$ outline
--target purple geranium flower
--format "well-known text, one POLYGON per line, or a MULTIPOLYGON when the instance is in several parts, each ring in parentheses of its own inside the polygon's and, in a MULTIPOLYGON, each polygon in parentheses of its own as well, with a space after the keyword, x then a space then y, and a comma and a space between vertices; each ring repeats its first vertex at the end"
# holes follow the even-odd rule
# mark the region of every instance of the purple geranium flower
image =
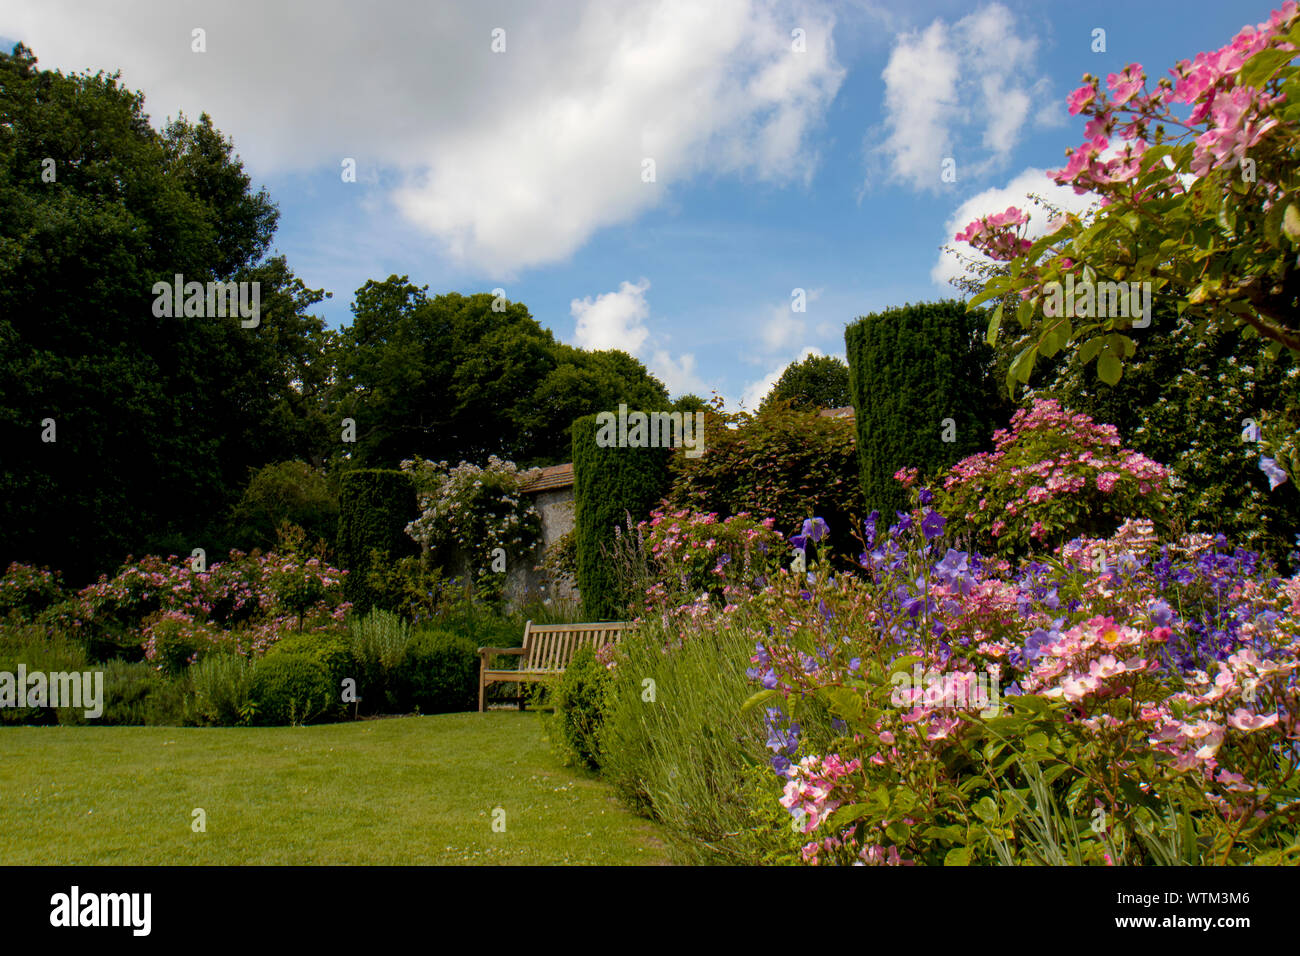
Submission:
POLYGON ((928 510, 921 522, 921 529, 927 541, 931 541, 943 534, 946 519, 938 512, 933 510, 928 510))
POLYGON ((1149 607, 1148 611, 1152 624, 1159 627, 1168 627, 1172 623, 1173 615, 1172 607, 1163 599, 1158 599, 1149 607))
POLYGON ((1276 463, 1274 459, 1267 457, 1261 456, 1259 464, 1260 470, 1264 472, 1269 478, 1270 490, 1274 490, 1288 479, 1286 472, 1280 467, 1276 463))

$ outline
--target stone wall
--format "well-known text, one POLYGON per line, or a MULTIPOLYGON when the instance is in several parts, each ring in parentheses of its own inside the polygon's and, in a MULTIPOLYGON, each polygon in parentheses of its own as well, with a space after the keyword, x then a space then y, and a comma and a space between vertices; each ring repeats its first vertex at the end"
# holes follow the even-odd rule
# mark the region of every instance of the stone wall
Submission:
POLYGON ((541 593, 544 599, 578 600, 578 592, 575 581, 570 580, 558 582, 558 586, 552 586, 544 573, 535 569, 543 559, 546 550, 561 537, 572 530, 574 525, 574 503, 572 484, 564 487, 552 488, 529 493, 541 519, 541 540, 532 554, 522 559, 508 559, 506 575, 505 596, 509 606, 516 606, 531 595, 541 593))

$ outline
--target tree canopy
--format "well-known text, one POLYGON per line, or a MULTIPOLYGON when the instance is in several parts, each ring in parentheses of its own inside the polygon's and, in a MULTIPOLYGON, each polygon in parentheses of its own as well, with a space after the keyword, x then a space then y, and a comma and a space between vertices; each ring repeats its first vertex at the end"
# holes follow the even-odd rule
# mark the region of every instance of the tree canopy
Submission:
POLYGON ((306 452, 313 441, 303 420, 321 382, 315 369, 325 337, 322 321, 305 313, 322 294, 306 290, 281 259, 264 260, 279 214, 264 190, 254 191, 239 159, 205 114, 194 124, 181 116, 160 132, 150 127, 141 95, 118 86, 118 77, 39 71, 32 53, 20 45, 0 59, 0 273, 0 560, 44 561, 82 574, 109 569, 131 551, 211 547, 203 536, 216 509, 236 498, 251 469, 286 450, 306 452), (261 323, 246 329, 237 317, 155 316, 153 284, 171 281, 177 273, 188 281, 261 281, 261 323))

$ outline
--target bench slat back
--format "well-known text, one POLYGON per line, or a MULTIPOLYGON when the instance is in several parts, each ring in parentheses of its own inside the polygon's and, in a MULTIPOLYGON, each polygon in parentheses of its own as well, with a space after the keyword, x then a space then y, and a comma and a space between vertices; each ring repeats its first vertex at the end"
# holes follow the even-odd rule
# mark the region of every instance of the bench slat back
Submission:
POLYGON ((524 652, 521 669, 530 671, 561 672, 567 667, 573 656, 580 647, 589 646, 596 649, 618 640, 622 632, 632 626, 625 622, 592 623, 565 625, 534 625, 530 620, 526 626, 523 645, 524 652))

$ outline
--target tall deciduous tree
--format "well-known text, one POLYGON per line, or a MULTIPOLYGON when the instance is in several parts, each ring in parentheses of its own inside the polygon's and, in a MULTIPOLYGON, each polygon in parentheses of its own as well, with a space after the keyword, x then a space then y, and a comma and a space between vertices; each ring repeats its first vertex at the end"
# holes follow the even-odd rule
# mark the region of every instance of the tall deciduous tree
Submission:
POLYGON ((265 191, 254 191, 239 159, 205 114, 194 124, 181 117, 159 133, 148 123, 141 94, 119 87, 117 76, 40 72, 30 51, 20 45, 0 59, 0 275, 0 559, 49 563, 76 577, 110 569, 130 551, 213 548, 204 533, 239 493, 251 467, 307 449, 315 439, 303 421, 315 396, 315 353, 322 347, 323 323, 304 312, 320 295, 304 289, 280 259, 262 263, 279 215, 265 191), (261 281, 261 324, 245 329, 239 317, 155 316, 154 283, 172 283, 176 273, 189 281, 261 281))
POLYGON ((793 362, 788 366, 760 405, 761 410, 776 402, 788 401, 793 409, 810 410, 845 407, 852 402, 849 387, 849 369, 845 362, 833 356, 810 355, 801 361, 793 362))
POLYGON ((491 453, 523 464, 545 464, 568 460, 571 423, 579 416, 616 408, 621 403, 644 408, 667 408, 668 394, 639 361, 620 351, 588 352, 560 343, 534 319, 522 303, 503 301, 488 293, 467 296, 452 292, 431 298, 405 276, 391 276, 383 282, 369 281, 355 294, 353 324, 342 332, 338 361, 339 415, 355 419, 357 431, 354 460, 376 465, 393 465, 413 455, 436 461, 484 463, 491 453))

